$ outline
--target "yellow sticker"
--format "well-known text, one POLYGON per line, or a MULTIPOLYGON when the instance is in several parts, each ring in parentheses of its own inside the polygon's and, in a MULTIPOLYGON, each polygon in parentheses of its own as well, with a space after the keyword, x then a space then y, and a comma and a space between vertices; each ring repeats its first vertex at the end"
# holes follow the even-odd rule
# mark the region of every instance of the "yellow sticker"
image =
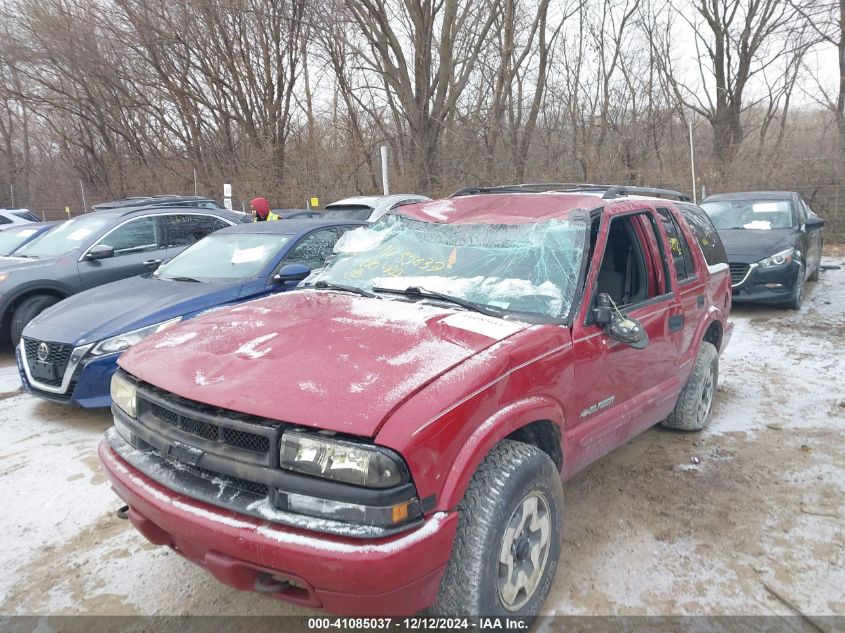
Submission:
POLYGON ((310 206, 313 207, 318 207, 319 205, 319 198, 317 197, 311 197, 310 200, 310 206))

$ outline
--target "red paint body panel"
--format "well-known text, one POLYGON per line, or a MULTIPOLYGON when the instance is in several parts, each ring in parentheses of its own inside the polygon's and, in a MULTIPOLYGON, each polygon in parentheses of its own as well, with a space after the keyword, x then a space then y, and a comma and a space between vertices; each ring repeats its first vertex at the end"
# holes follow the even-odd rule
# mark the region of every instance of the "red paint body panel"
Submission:
POLYGON ((152 384, 189 399, 269 419, 357 435, 372 437, 391 411, 421 387, 453 367, 495 343, 495 339, 447 324, 455 310, 403 302, 363 298, 343 293, 316 291, 293 291, 196 318, 162 336, 143 340, 119 360, 120 367, 152 384))
POLYGON ((514 224, 534 223, 557 218, 567 218, 573 211, 594 209, 602 204, 601 198, 595 195, 585 194, 549 192, 545 193, 518 193, 473 195, 402 206, 400 211, 403 216, 424 221, 437 223, 514 224))
POLYGON ((337 537, 318 536, 234 513, 176 494, 152 480, 120 458, 103 439, 99 447, 99 455, 114 490, 130 507, 133 524, 152 542, 173 547, 186 558, 212 571, 221 581, 241 589, 252 590, 257 574, 264 571, 300 581, 306 588, 306 595, 273 595, 278 598, 349 615, 379 613, 402 615, 415 613, 433 601, 444 567, 448 560, 457 524, 457 515, 440 513, 429 518, 422 528, 382 541, 367 541, 337 537))
POLYGON ((586 269, 580 306, 570 325, 512 325, 499 335, 458 327, 450 317, 469 314, 444 308, 316 290, 296 291, 210 314, 143 341, 123 355, 119 365, 140 379, 189 399, 269 419, 367 437, 398 452, 406 461, 419 498, 431 500, 426 520, 441 516, 437 531, 392 557, 372 553, 364 541, 361 552, 339 554, 331 548, 302 548, 267 537, 267 530, 317 542, 350 544, 349 539, 292 531, 179 496, 147 479, 102 445, 100 451, 116 491, 136 512, 135 524, 154 542, 176 543, 184 555, 208 567, 220 580, 246 589, 261 568, 294 575, 306 589, 301 602, 344 613, 408 613, 432 603, 456 531, 456 509, 478 464, 496 443, 527 424, 544 420, 557 430, 562 454, 561 475, 565 479, 671 413, 707 329, 716 321, 722 331, 720 352, 730 339, 730 279, 727 267, 709 270, 699 248, 692 249, 697 278, 679 286, 673 265, 664 270, 662 252, 669 252, 666 233, 656 214, 656 206, 671 208, 691 245, 696 240, 671 202, 645 199, 601 200, 598 196, 575 194, 507 194, 472 196, 402 207, 403 215, 432 222, 534 222, 604 205, 593 258, 586 269), (629 312, 649 332, 649 346, 637 350, 612 339, 588 318, 611 219, 627 214, 641 214, 634 229, 647 248, 647 281, 652 297, 629 312), (219 523, 222 515, 237 523, 236 528, 219 523), (189 504, 203 512, 181 510, 179 504, 189 504), (682 318, 682 329, 668 327, 682 318))

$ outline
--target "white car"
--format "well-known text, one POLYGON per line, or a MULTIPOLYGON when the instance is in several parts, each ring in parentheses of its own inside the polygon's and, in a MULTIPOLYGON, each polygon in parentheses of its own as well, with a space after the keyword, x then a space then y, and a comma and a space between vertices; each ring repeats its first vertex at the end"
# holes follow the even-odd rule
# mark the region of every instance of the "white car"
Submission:
POLYGON ((19 227, 19 226, 35 222, 43 221, 27 209, 0 209, 0 230, 19 227))
POLYGON ((346 198, 327 205, 324 212, 320 217, 327 219, 333 218, 353 220, 364 220, 368 222, 374 222, 390 211, 403 204, 430 201, 429 197, 413 194, 390 194, 392 195, 360 196, 346 198))

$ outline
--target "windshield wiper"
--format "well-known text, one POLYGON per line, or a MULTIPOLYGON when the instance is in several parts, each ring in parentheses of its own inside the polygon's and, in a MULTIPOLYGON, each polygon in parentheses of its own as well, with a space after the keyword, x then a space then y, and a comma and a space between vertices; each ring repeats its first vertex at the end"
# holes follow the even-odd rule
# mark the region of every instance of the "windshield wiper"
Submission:
POLYGON ((501 318, 503 316, 502 312, 475 302, 465 299, 416 286, 410 286, 403 290, 393 288, 377 287, 373 287, 373 291, 377 292, 394 293, 412 297, 435 298, 458 305, 463 307, 489 316, 501 318))
POLYGON ((14 255, 14 254, 11 256, 26 258, 40 259, 40 257, 34 255, 26 254, 20 254, 14 255))
POLYGON ((314 283, 313 287, 319 289, 328 289, 344 291, 357 294, 364 297, 371 298, 378 298, 377 295, 362 288, 355 286, 339 284, 323 281, 321 280, 314 283))
POLYGON ((160 279, 177 281, 188 282, 193 282, 202 283, 201 280, 195 278, 184 276, 176 276, 172 277, 157 277, 160 279))

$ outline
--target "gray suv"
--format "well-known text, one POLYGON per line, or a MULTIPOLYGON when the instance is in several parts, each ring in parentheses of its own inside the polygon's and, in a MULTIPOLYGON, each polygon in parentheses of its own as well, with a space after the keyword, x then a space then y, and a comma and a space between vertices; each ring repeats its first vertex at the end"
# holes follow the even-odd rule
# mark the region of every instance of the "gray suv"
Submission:
POLYGON ((12 344, 17 345, 26 324, 46 308, 75 293, 113 281, 154 271, 162 261, 172 257, 209 233, 242 222, 238 216, 224 209, 135 207, 94 212, 68 220, 16 251, 13 257, 0 258, 0 338, 10 337, 12 344))

